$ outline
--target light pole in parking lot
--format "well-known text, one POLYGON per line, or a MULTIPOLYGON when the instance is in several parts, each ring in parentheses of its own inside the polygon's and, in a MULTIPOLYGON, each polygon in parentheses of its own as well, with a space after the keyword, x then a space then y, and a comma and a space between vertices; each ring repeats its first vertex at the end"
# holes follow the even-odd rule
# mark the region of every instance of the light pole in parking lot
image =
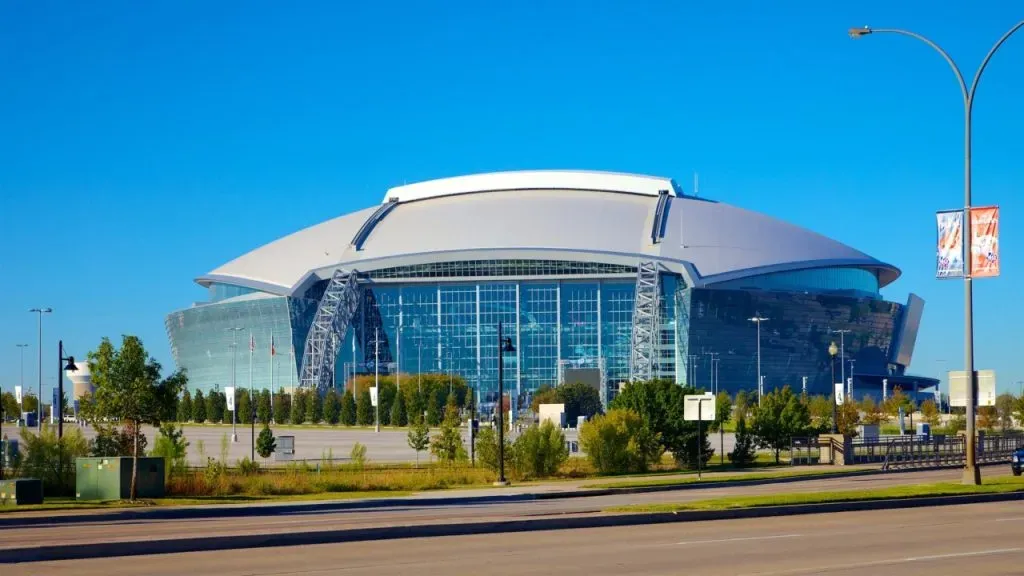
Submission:
POLYGON ((761 323, 769 320, 768 318, 762 317, 758 314, 755 314, 755 316, 748 319, 748 321, 753 322, 757 325, 757 381, 758 405, 760 406, 763 393, 763 381, 761 371, 761 344, 760 329, 761 323))
MULTIPOLYGON (((879 28, 875 29, 868 27, 849 29, 849 35, 855 39, 879 33, 897 34, 921 41, 939 53, 946 61, 956 76, 963 100, 964 112, 964 197, 963 240, 969 248, 972 241, 970 210, 972 202, 971 175, 972 113, 975 94, 981 77, 991 58, 1008 38, 1024 26, 1024 19, 1008 30, 990 49, 975 73, 969 88, 959 67, 948 53, 933 41, 917 33, 900 29, 879 28)), ((966 411, 967 426, 966 433, 966 455, 962 483, 976 485, 981 483, 980 471, 976 463, 975 407, 977 395, 977 380, 974 371, 973 334, 973 292, 971 262, 971 254, 969 251, 964 259, 964 358, 964 370, 971 384, 967 386, 966 411)))
POLYGON ((499 320, 497 333, 498 339, 498 394, 497 405, 498 417, 497 421, 498 425, 498 446, 499 476, 495 485, 504 486, 508 484, 505 477, 504 462, 504 417, 505 413, 504 409, 503 400, 504 352, 512 353, 516 351, 511 338, 503 336, 502 324, 499 320))
POLYGON ((837 400, 838 402, 835 383, 835 361, 836 355, 840 352, 834 341, 829 344, 828 351, 830 358, 832 375, 830 385, 832 389, 832 434, 838 434, 837 409, 837 400))
POLYGON ((237 345, 237 333, 245 328, 240 327, 231 327, 226 329, 232 333, 232 342, 230 346, 232 351, 231 372, 232 404, 233 408, 232 413, 232 434, 231 439, 234 444, 238 442, 236 427, 236 422, 237 406, 235 406, 236 367, 237 345))

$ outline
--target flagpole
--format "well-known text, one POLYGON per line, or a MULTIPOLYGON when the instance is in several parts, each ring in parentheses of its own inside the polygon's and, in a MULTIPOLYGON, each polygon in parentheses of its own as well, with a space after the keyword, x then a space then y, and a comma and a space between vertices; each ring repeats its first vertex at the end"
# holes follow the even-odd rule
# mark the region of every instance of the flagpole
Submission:
POLYGON ((274 423, 274 376, 275 358, 274 337, 272 332, 271 344, 270 365, 270 413, 268 419, 270 423, 274 423))

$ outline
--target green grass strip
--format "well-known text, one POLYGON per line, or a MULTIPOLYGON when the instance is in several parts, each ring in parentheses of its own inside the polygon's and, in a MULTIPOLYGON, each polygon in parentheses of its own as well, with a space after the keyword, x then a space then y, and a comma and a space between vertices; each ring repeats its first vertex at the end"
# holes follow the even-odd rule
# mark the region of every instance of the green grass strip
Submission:
POLYGON ((681 503, 671 503, 632 505, 609 508, 604 512, 659 513, 694 511, 722 510, 774 506, 859 501, 903 499, 907 498, 1017 492, 1024 492, 1024 477, 1001 476, 986 479, 982 486, 973 486, 954 483, 943 483, 899 486, 870 490, 854 490, 829 492, 793 493, 750 496, 725 497, 681 503))
POLYGON ((639 488, 708 483, 785 479, 797 477, 812 479, 852 472, 839 468, 830 468, 817 470, 797 469, 790 469, 785 471, 756 473, 744 473, 725 476, 711 476, 698 480, 694 471, 693 477, 681 478, 658 478, 584 485, 588 489, 610 489, 639 488))

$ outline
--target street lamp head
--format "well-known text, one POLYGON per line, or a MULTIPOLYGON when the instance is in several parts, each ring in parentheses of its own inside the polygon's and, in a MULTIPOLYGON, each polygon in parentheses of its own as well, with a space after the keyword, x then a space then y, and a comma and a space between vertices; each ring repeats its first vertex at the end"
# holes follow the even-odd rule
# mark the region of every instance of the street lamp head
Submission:
POLYGON ((32 313, 38 313, 43 314, 48 313, 52 313, 52 308, 35 308, 28 310, 32 313))
POLYGON ((502 352, 511 353, 515 352, 516 350, 514 346, 510 337, 504 337, 501 348, 502 352))
POLYGON ((76 371, 79 369, 75 363, 73 355, 67 358, 67 363, 63 370, 68 371, 76 371))
POLYGON ((868 25, 860 28, 855 27, 849 29, 848 33, 851 39, 857 39, 862 37, 873 33, 872 29, 868 25))
POLYGON ((834 358, 837 355, 839 351, 838 347, 834 341, 832 341, 829 346, 828 348, 828 352, 830 356, 834 358))

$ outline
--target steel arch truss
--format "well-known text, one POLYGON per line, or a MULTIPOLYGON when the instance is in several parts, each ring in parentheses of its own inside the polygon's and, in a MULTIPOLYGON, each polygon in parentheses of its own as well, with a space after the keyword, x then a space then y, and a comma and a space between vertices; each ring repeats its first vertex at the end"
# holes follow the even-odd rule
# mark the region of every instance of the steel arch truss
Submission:
POLYGON ((308 389, 315 389, 322 393, 334 386, 334 375, 338 348, 359 307, 361 290, 358 286, 357 272, 338 269, 334 273, 321 298, 305 343, 299 383, 300 387, 308 389))
POLYGON ((630 365, 630 381, 645 381, 651 379, 654 365, 658 338, 659 273, 657 264, 652 261, 642 261, 638 263, 632 333, 630 365))

